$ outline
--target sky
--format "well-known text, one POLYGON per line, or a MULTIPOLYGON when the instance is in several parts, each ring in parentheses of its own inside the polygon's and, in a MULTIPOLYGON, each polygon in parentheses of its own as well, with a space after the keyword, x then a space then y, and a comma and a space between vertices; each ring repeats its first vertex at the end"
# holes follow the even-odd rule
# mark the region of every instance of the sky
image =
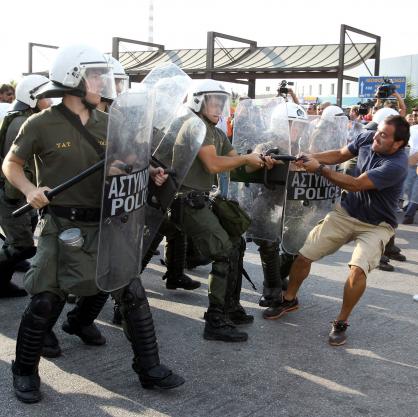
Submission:
MULTIPOLYGON (((206 1, 196 0, 154 0, 154 43, 164 44, 166 49, 189 48, 205 48, 207 31, 216 31, 257 41, 259 46, 335 43, 339 42, 340 25, 345 24, 382 36, 381 51, 382 58, 418 53, 417 31, 418 2, 407 0, 388 3, 374 0, 345 2, 324 0, 311 1, 299 0, 288 2, 277 0, 241 0, 237 1, 215 0, 206 1)), ((90 44, 110 53, 113 36, 147 41, 149 0, 124 0, 119 3, 102 0, 73 0, 69 2, 50 0, 39 2, 24 0, 14 3, 9 0, 2 0, 2 18, 0 29, 0 83, 19 79, 22 73, 28 70, 28 42, 59 45, 80 42, 90 44)), ((34 56, 34 70, 44 70, 51 58, 51 51, 37 49, 34 56)), ((353 41, 368 41, 353 35, 353 41)), ((232 45, 221 40, 225 47, 232 45)))

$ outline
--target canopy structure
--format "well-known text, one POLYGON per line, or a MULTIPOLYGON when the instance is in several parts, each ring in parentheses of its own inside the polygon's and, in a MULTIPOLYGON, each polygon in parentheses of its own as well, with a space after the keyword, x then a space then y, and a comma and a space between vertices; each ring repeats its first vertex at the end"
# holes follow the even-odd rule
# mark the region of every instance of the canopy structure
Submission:
MULTIPOLYGON (((283 79, 338 78, 337 95, 337 104, 342 105, 343 80, 358 81, 357 78, 343 74, 346 70, 359 66, 369 59, 375 59, 374 75, 379 75, 380 61, 380 37, 376 35, 345 25, 341 25, 340 34, 340 43, 334 44, 284 46, 258 46, 256 41, 250 40, 216 32, 207 32, 207 49, 184 49, 166 50, 163 45, 117 37, 112 38, 112 55, 121 62, 130 78, 130 82, 140 82, 152 68, 158 65, 171 62, 183 69, 192 78, 211 78, 223 81, 248 85, 248 96, 255 98, 256 79, 283 79), (353 43, 348 32, 352 32, 374 40, 367 43, 353 43), (220 45, 219 38, 244 44, 244 46, 227 48, 220 45), (133 46, 122 51, 121 44, 128 44, 133 46), (151 50, 138 50, 145 46, 151 50), (215 47, 215 43, 219 43, 220 47, 215 47), (348 36, 350 42, 345 42, 348 36)), ((34 46, 50 48, 56 48, 54 46, 29 43, 29 73, 32 73, 32 50, 34 46)))
POLYGON ((338 78, 337 103, 341 104, 342 98, 342 86, 343 80, 357 81, 357 78, 345 75, 343 71, 359 66, 369 59, 375 59, 375 76, 379 73, 380 50, 380 37, 346 25, 341 25, 340 44, 305 45, 289 46, 258 46, 257 42, 216 32, 208 32, 207 49, 187 49, 165 50, 163 45, 154 44, 122 38, 113 38, 112 55, 121 62, 130 77, 131 81, 140 82, 151 69, 157 65, 170 62, 177 65, 193 78, 211 78, 234 83, 248 84, 248 96, 255 97, 255 79, 271 79, 284 78, 288 79, 309 78, 338 78), (346 43, 346 36, 348 31, 353 32, 374 39, 373 43, 346 43), (215 41, 218 37, 246 44, 246 46, 233 48, 215 47, 215 41), (121 42, 153 47, 155 50, 140 51, 134 49, 120 52, 119 45, 121 42))

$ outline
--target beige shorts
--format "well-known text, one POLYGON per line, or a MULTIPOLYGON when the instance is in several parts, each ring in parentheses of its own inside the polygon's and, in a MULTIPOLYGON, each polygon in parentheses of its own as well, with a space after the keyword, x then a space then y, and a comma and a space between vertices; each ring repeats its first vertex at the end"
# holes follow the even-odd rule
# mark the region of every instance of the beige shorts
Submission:
POLYGON ((380 258, 384 251, 385 246, 394 234, 394 228, 385 222, 375 225, 369 224, 352 217, 341 207, 338 206, 332 211, 311 230, 303 246, 299 252, 303 256, 308 259, 314 261, 318 260, 325 256, 336 252, 340 247, 349 242, 354 241, 355 247, 350 261, 348 266, 356 266, 362 269, 367 277, 369 272, 378 266, 380 258))

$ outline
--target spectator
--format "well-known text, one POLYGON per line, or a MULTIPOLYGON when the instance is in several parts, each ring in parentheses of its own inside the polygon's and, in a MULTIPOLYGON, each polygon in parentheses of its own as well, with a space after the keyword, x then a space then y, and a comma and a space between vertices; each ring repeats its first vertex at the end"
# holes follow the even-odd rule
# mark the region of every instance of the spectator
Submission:
POLYGON ((317 108, 317 114, 320 115, 322 114, 323 110, 327 107, 331 105, 331 102, 322 102, 324 103, 320 103, 317 108))
POLYGON ((2 84, 0 87, 0 103, 12 103, 15 99, 15 90, 13 86, 9 84, 2 84))
POLYGON ((418 208, 418 178, 417 174, 418 160, 418 126, 414 126, 410 128, 411 137, 409 142, 410 146, 410 152, 408 162, 408 175, 405 181, 404 186, 404 194, 406 194, 408 198, 408 203, 405 209, 405 216, 402 223, 405 224, 414 224, 414 217, 418 208))
POLYGON ((310 115, 317 115, 317 105, 314 103, 310 103, 307 108, 307 114, 310 115))

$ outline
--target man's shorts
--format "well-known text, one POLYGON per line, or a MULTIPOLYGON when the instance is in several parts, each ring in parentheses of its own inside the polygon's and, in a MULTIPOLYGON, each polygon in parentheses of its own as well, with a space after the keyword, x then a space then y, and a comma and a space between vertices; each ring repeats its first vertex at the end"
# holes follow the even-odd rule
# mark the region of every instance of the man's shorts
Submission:
POLYGON ((338 206, 332 211, 312 229, 299 253, 306 258, 313 261, 318 260, 325 256, 336 252, 340 247, 349 242, 355 241, 355 246, 349 266, 356 266, 362 269, 367 277, 370 271, 377 267, 386 245, 390 239, 394 234, 394 228, 385 222, 381 222, 378 226, 363 222, 350 216, 342 207, 338 206))

